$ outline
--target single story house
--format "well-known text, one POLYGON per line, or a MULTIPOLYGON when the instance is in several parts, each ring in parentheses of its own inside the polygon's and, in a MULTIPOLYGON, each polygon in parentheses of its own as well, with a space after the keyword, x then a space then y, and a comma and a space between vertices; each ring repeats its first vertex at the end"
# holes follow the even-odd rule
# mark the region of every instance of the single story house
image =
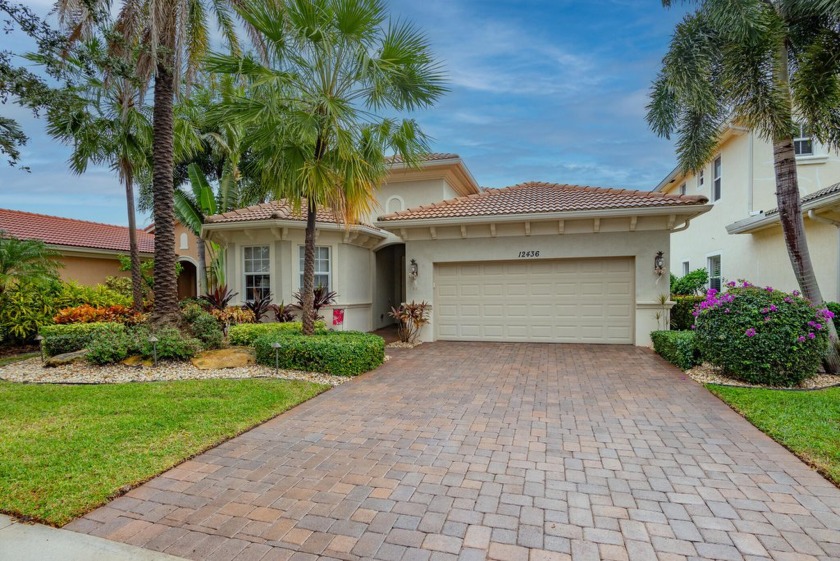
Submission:
MULTIPOLYGON (((455 154, 430 154, 418 170, 394 159, 389 177, 378 193, 380 211, 353 225, 341 225, 329 209, 321 209, 317 218, 316 282, 338 292, 336 311, 327 310, 327 320, 337 329, 374 330, 393 323, 387 312, 402 302, 425 300, 431 304, 431 321, 421 334, 422 340, 562 342, 650 345, 649 333, 664 324, 669 287, 667 272, 671 232, 685 229, 692 219, 710 209, 704 196, 672 194, 532 182, 501 189, 480 188, 461 159, 455 154)), ((241 301, 270 293, 274 301, 290 302, 301 285, 305 220, 285 201, 275 201, 208 217, 201 236, 220 243, 227 251, 227 279, 241 301)))

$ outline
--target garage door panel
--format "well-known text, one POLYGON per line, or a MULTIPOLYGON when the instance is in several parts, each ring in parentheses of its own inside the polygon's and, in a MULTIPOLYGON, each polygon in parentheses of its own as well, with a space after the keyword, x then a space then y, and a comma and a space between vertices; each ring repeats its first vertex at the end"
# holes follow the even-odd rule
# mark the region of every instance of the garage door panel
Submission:
POLYGON ((617 259, 580 259, 436 264, 435 269, 436 300, 435 305, 438 338, 447 340, 535 341, 607 343, 633 343, 633 284, 634 268, 632 258, 617 259))

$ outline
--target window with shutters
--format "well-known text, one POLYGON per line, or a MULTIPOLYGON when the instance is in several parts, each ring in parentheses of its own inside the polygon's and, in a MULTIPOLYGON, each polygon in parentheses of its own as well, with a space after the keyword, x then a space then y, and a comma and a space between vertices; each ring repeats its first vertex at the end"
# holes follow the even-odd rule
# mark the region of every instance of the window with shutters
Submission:
POLYGON ((722 280, 721 257, 720 255, 716 255, 708 257, 707 267, 709 280, 709 288, 720 291, 722 286, 722 280))

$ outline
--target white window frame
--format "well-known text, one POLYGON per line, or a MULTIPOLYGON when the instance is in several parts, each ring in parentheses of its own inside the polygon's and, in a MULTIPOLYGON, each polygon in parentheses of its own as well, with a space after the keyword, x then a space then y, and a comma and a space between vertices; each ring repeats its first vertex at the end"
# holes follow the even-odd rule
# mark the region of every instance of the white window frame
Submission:
POLYGON ((808 132, 807 127, 803 124, 798 124, 798 133, 793 139, 794 151, 796 157, 809 157, 815 155, 814 146, 814 137, 808 132), (807 144, 810 150, 806 152, 802 151, 802 147, 807 144))
POLYGON ((690 262, 687 260, 683 261, 682 262, 682 276, 686 276, 690 271, 690 262))
POLYGON ((708 284, 709 289, 713 288, 719 291, 721 290, 723 285, 722 262, 721 253, 711 254, 707 256, 707 272, 709 277, 708 284), (718 273, 715 277, 712 267, 713 260, 717 260, 718 273))
POLYGON ((698 172, 697 177, 697 190, 699 191, 703 189, 704 188, 705 180, 705 168, 701 168, 698 172))
MULTIPOLYGON (((254 245, 252 246, 243 246, 242 251, 242 277, 243 281, 242 300, 246 302, 253 302, 254 298, 253 291, 248 289, 248 277, 267 277, 268 283, 264 286, 260 286, 261 296, 271 296, 271 249, 270 245, 254 245), (259 261, 267 261, 267 271, 262 271, 248 270, 249 257, 247 256, 248 250, 265 249, 268 257, 259 259, 259 261)), ((256 261, 252 256, 250 261, 256 261)))
POLYGON ((712 172, 713 178, 711 198, 713 202, 719 201, 722 197, 722 156, 718 155, 713 161, 712 168, 712 172))
POLYGON ((678 190, 679 195, 686 195, 687 189, 686 183, 684 181, 680 186, 678 190))
MULTIPOLYGON (((334 291, 333 264, 333 259, 334 253, 333 246, 329 245, 316 245, 315 280, 313 288, 317 288, 318 284, 317 278, 320 276, 327 276, 327 291, 334 291), (318 268, 319 261, 323 263, 323 259, 319 259, 317 253, 324 248, 327 252, 327 261, 328 271, 319 273, 318 268)), ((298 252, 298 287, 302 290, 303 280, 304 266, 305 246, 300 244, 298 252)))

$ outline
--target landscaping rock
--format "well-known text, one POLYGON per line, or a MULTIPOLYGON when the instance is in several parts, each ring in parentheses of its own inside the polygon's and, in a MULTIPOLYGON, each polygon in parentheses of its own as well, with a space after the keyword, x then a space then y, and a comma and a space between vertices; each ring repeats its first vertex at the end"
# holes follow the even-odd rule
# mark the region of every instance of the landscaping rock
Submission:
POLYGON ((56 355, 47 359, 44 363, 44 366, 52 368, 84 361, 85 357, 88 352, 87 348, 77 351, 56 355))
POLYGON ((121 361, 121 364, 128 366, 137 367, 153 367, 153 359, 145 359, 139 355, 132 355, 121 361))
POLYGON ((201 370, 213 370, 229 368, 236 368, 249 366, 256 364, 254 350, 247 348, 239 347, 225 349, 205 351, 191 359, 192 364, 197 368, 201 370))

